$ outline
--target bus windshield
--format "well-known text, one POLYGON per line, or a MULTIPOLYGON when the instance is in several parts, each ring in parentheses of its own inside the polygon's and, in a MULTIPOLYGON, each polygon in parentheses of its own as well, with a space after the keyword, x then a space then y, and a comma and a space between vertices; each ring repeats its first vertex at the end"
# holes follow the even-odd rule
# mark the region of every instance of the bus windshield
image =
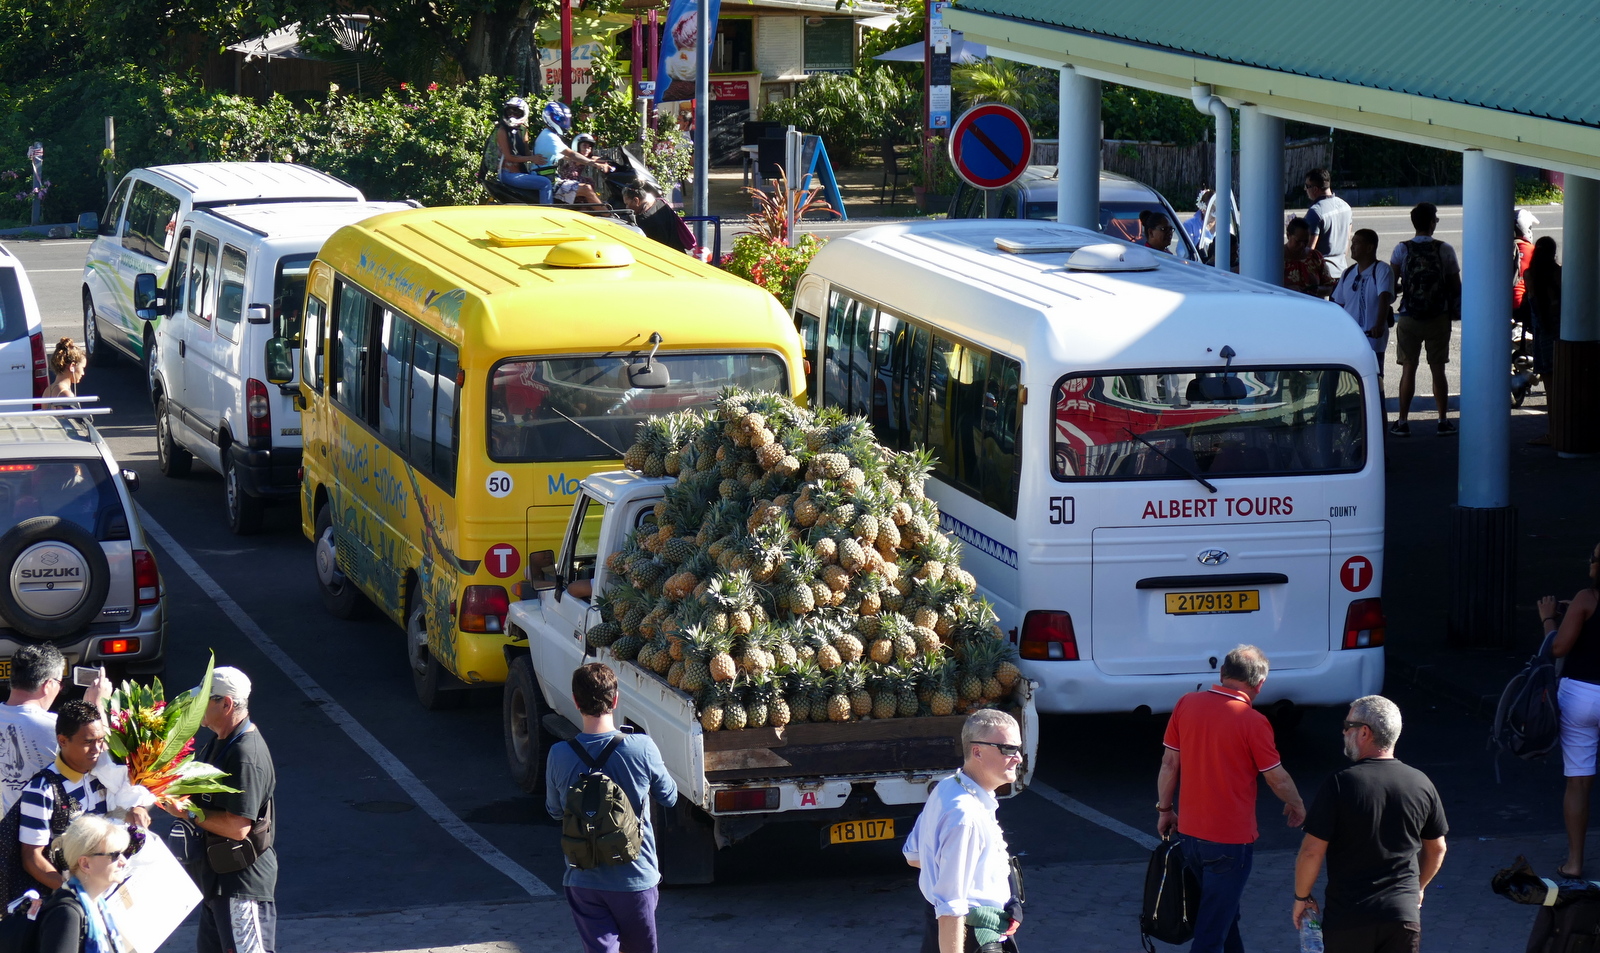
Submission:
POLYGON ((1367 436, 1361 382, 1356 372, 1346 368, 1236 368, 1223 372, 1207 369, 1147 370, 1065 377, 1055 387, 1052 468, 1055 479, 1187 479, 1199 476, 1275 476, 1357 471, 1365 465, 1367 436))
POLYGON ((522 358, 500 362, 491 372, 489 391, 489 453, 497 462, 551 462, 619 459, 634 439, 638 423, 651 416, 710 405, 722 388, 732 385, 749 390, 788 393, 783 357, 770 353, 707 354, 661 352, 653 360, 667 368, 671 382, 664 388, 642 389, 629 387, 627 365, 645 360, 643 354, 568 358, 522 358))

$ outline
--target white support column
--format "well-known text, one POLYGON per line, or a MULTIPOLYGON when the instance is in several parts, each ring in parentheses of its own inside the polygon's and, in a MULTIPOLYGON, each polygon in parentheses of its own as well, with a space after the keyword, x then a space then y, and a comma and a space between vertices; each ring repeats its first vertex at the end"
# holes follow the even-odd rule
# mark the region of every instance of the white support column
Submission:
POLYGON ((1278 285, 1283 283, 1284 152, 1284 120, 1262 112, 1256 105, 1244 104, 1240 111, 1240 271, 1242 275, 1278 285))
POLYGON ((1551 444, 1561 457, 1585 457, 1600 454, 1600 267, 1600 183, 1596 179, 1567 174, 1564 185, 1564 247, 1559 250, 1562 264, 1561 338, 1554 343, 1551 378, 1546 385, 1549 396, 1551 444))
POLYGON ((1083 76, 1069 65, 1060 68, 1057 201, 1059 222, 1093 229, 1098 228, 1100 206, 1099 183, 1101 147, 1101 81, 1083 76))

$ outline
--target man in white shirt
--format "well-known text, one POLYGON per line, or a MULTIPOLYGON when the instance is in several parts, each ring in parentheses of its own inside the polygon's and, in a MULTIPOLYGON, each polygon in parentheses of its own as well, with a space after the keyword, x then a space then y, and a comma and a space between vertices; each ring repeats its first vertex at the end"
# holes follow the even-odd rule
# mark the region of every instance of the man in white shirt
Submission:
MULTIPOLYGON (((10 692, 7 701, 0 705, 0 816, 17 802, 23 788, 39 770, 53 762, 57 754, 56 715, 50 710, 61 690, 66 662, 58 649, 48 645, 27 645, 17 650, 11 660, 10 692)), ((98 708, 100 697, 110 695, 110 682, 103 678, 85 693, 85 700, 98 708)))
POLYGON ((986 708, 971 715, 962 727, 961 740, 965 754, 964 767, 935 786, 902 850, 909 865, 919 868, 918 887, 930 905, 932 922, 922 945, 923 953, 960 953, 977 950, 982 943, 1003 942, 1005 949, 1014 949, 1009 937, 1020 921, 1020 910, 1013 902, 1010 858, 1004 836, 995 815, 998 804, 993 791, 1015 781, 1021 761, 1021 733, 1016 721, 1007 713, 986 708))
POLYGON ((1376 356, 1380 368, 1379 381, 1381 387, 1381 368, 1389 337, 1389 329, 1393 322, 1393 270, 1388 264, 1377 260, 1378 235, 1371 229, 1360 229, 1353 234, 1351 244, 1353 264, 1340 278, 1331 298, 1348 312, 1366 336, 1376 356))

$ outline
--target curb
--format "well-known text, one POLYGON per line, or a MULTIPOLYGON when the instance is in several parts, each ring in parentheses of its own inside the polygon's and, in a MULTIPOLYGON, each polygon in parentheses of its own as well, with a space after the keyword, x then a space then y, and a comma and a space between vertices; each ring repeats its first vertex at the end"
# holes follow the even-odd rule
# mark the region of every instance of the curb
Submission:
POLYGON ((27 240, 38 240, 62 238, 72 238, 77 232, 77 223, 59 223, 4 229, 0 229, 0 238, 23 238, 27 240))

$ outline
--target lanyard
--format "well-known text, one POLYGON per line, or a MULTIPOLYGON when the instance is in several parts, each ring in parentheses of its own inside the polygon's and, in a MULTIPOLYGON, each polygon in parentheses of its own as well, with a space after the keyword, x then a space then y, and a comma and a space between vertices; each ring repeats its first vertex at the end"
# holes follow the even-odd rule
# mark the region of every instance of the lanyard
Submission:
MULTIPOLYGON (((247 718, 232 735, 225 740, 212 756, 220 762, 226 754, 246 733, 252 729, 252 722, 247 718)), ((214 767, 220 768, 220 764, 213 763, 214 767)))

